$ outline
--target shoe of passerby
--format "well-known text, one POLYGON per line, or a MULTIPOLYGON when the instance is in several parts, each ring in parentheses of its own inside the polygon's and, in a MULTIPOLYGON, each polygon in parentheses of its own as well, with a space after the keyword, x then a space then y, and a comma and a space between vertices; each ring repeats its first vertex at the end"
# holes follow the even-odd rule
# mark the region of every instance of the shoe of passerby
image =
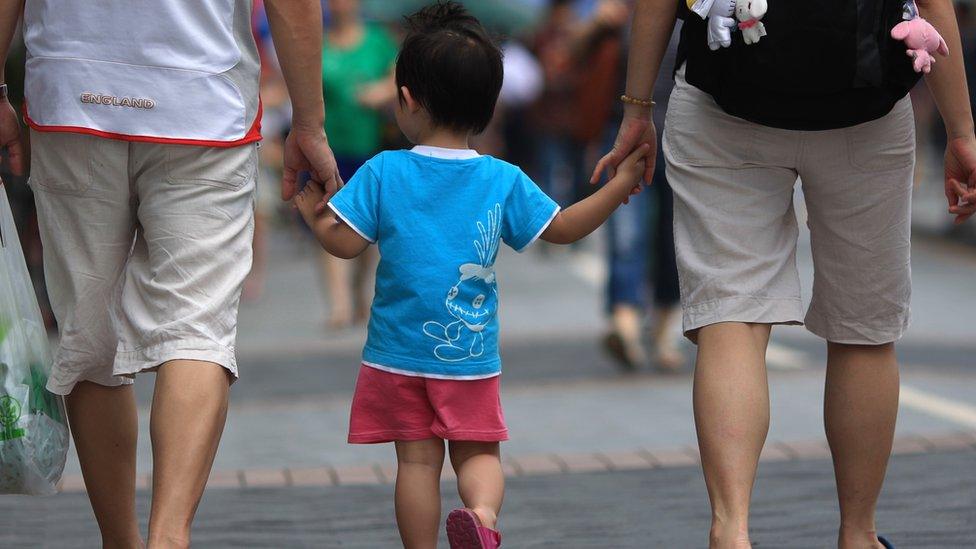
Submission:
POLYGON ((609 355, 613 358, 624 368, 628 370, 634 370, 647 362, 647 353, 641 340, 642 320, 639 310, 634 307, 619 305, 614 308, 611 318, 611 331, 605 336, 603 344, 609 355))
POLYGON ((685 361, 684 355, 676 347, 671 347, 667 349, 658 349, 654 361, 655 365, 661 370, 668 373, 672 373, 680 371, 684 365, 685 361))
POLYGON ((610 357, 614 359, 621 368, 628 371, 636 370, 642 361, 636 357, 633 351, 628 345, 620 334, 616 332, 611 332, 606 335, 603 340, 603 347, 610 357))
POLYGON ((885 548, 886 549, 894 549, 894 547, 888 540, 881 536, 878 536, 878 540, 885 548))
POLYGON ((661 308, 656 311, 651 336, 654 346, 654 364, 660 369, 667 372, 674 372, 680 370, 684 364, 685 358, 679 347, 675 324, 680 321, 680 312, 677 307, 661 308))
POLYGON ((501 534, 497 531, 483 526, 477 515, 469 509, 456 509, 450 513, 447 519, 446 526, 450 549, 494 549, 501 546, 501 534))

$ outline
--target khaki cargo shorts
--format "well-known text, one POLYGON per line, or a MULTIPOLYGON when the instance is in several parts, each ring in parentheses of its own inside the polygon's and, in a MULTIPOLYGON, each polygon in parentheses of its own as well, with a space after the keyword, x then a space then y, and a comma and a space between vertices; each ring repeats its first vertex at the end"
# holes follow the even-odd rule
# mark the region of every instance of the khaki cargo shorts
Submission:
POLYGON ((230 149, 128 142, 72 133, 35 132, 31 132, 32 156, 30 181, 37 205, 48 291, 60 331, 60 342, 48 388, 58 394, 69 394, 77 382, 88 381, 107 386, 131 383, 132 376, 174 359, 216 362, 237 377, 235 349, 238 305, 243 282, 251 267, 257 157, 255 144, 230 149))
POLYGON ((688 84, 680 72, 669 105, 663 143, 669 181, 674 191, 674 223, 685 335, 693 336, 698 328, 721 322, 804 324, 811 332, 831 342, 853 344, 882 344, 898 340, 908 327, 910 316, 910 215, 915 153, 915 129, 911 101, 906 97, 884 118, 848 128, 815 132, 773 129, 727 115, 709 95, 688 84), (799 177, 806 202, 815 271, 812 301, 804 319, 796 260, 798 229, 794 208, 794 188, 799 177))

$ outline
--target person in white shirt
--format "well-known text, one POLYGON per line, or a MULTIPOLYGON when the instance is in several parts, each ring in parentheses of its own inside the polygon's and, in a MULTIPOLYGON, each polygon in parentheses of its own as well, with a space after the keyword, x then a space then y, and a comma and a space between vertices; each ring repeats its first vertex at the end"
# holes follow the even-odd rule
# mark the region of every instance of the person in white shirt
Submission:
MULTIPOLYGON (((134 501, 138 420, 131 379, 145 371, 157 372, 150 427, 153 446, 152 504, 148 542, 150 547, 188 547, 193 517, 209 476, 225 420, 229 388, 237 376, 235 345, 238 305, 243 281, 251 266, 257 143, 260 138, 259 59, 250 24, 253 0, 102 0, 96 3, 50 0, 17 0, 0 5, 0 60, 4 59, 21 15, 27 51, 25 120, 31 128, 32 157, 30 183, 36 198, 49 292, 59 324, 60 344, 47 388, 64 397, 89 497, 106 547, 142 547, 134 501)), ((291 132, 285 144, 283 199, 292 199, 300 171, 334 191, 339 183, 334 159, 323 128, 324 106, 320 87, 322 16, 319 0, 265 0, 279 59, 294 108, 291 132)), ((11 170, 20 174, 25 168, 17 112, 0 99, 0 146, 6 149, 11 170)))

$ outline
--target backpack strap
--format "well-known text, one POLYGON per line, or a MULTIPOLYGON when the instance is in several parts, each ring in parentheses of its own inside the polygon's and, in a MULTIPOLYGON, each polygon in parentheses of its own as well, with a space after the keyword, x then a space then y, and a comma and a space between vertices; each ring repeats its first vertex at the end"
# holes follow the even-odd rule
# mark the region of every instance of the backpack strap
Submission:
POLYGON ((853 84, 855 88, 878 87, 883 84, 883 67, 880 49, 880 40, 887 38, 887 31, 883 28, 885 0, 857 0, 857 51, 855 75, 853 84))

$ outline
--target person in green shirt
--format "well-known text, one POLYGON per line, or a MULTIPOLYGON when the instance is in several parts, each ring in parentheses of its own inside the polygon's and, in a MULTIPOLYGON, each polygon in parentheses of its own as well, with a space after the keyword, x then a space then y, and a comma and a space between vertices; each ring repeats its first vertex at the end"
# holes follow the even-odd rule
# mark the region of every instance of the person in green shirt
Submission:
MULTIPOLYGON (((364 22, 358 0, 328 0, 329 16, 323 50, 323 93, 330 110, 324 127, 331 139, 340 175, 347 182, 365 161, 380 151, 385 120, 382 109, 396 98, 393 70, 398 48, 395 38, 382 26, 364 22)), ((343 328, 366 319, 369 302, 365 280, 375 260, 375 254, 364 254, 352 264, 323 253, 322 260, 331 307, 330 328, 343 328)))

